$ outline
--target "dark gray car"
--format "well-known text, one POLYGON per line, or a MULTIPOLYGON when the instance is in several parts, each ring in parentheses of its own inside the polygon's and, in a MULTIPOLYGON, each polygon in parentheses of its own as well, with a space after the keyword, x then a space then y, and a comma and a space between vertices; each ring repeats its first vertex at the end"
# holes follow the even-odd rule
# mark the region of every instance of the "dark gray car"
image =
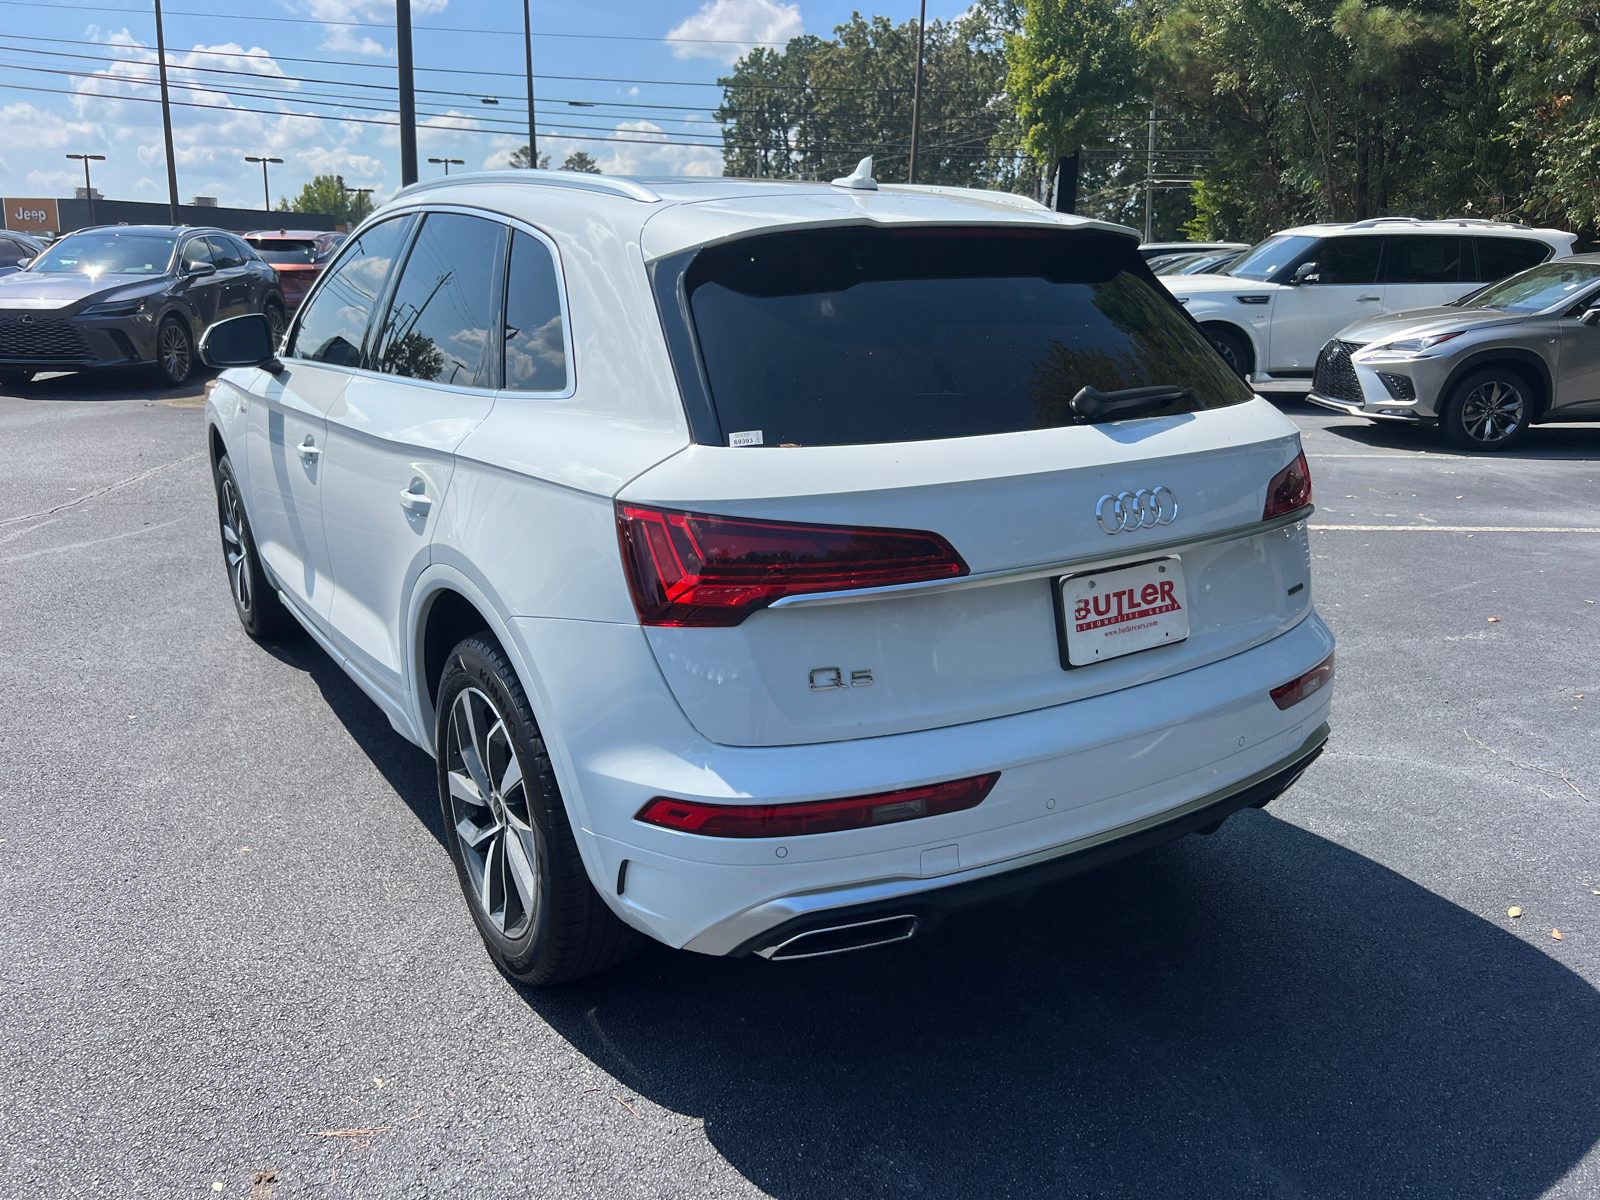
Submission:
POLYGON ((1326 408, 1381 421, 1435 424, 1455 445, 1480 450, 1503 450, 1522 440, 1531 423, 1600 421, 1600 254, 1585 254, 1545 263, 1506 278, 1444 306, 1374 316, 1349 325, 1324 346, 1318 359, 1309 400, 1326 408))
POLYGON ((278 336, 285 326, 286 306, 275 270, 238 237, 218 229, 162 226, 106 226, 71 233, 46 249, 22 271, 0 277, 0 383, 13 386, 27 382, 36 372, 153 366, 169 384, 183 383, 193 370, 200 335, 215 321, 250 313, 264 313, 278 336))

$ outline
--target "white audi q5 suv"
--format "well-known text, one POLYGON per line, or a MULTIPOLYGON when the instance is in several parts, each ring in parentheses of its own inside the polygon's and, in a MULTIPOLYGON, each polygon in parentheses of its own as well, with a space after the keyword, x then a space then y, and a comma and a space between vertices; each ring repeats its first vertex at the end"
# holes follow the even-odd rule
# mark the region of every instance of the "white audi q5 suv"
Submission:
POLYGON ((531 170, 460 176, 407 188, 349 238, 275 347, 259 317, 214 325, 202 351, 223 373, 205 408, 226 566, 240 620, 258 638, 294 619, 350 674, 404 736, 434 756, 450 848, 476 925, 504 970, 533 984, 567 981, 620 960, 645 936, 704 954, 800 958, 907 938, 951 908, 1067 875, 1266 804, 1298 778, 1326 740, 1334 639, 1312 608, 1307 533, 1311 485, 1295 426, 1240 381, 1142 260, 1134 232, 989 191, 876 185, 865 168, 832 185, 764 180, 621 179, 531 170))

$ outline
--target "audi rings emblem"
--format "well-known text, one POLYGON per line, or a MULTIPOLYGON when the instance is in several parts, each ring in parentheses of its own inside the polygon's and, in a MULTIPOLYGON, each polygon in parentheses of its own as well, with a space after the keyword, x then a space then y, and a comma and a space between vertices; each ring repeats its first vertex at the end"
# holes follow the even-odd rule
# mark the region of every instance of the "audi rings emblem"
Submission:
POLYGON ((1096 507, 1096 518, 1104 532, 1112 535, 1133 530, 1171 524, 1178 514, 1178 501, 1172 490, 1164 485, 1155 488, 1102 496, 1096 507))

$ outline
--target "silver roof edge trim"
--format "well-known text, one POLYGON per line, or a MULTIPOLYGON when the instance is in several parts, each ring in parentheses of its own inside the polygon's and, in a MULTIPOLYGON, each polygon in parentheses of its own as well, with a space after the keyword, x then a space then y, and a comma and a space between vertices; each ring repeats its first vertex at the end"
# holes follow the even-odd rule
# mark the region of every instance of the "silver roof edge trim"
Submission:
POLYGON ((505 185, 526 184, 564 188, 619 196, 646 203, 660 203, 664 198, 652 189, 629 178, 591 175, 583 172, 522 169, 501 170, 465 173, 416 183, 403 188, 390 200, 390 204, 401 199, 462 184, 490 184, 505 185))

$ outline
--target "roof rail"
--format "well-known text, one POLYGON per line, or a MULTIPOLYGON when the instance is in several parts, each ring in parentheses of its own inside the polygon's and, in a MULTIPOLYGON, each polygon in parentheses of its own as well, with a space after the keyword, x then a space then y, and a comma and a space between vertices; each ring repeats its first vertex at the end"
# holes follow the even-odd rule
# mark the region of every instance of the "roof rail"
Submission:
POLYGON ((1422 220, 1412 217, 1386 216, 1373 218, 1351 224, 1348 228, 1355 229, 1372 228, 1385 223, 1424 224, 1422 220))
POLYGON ((593 175, 585 172, 524 169, 504 169, 460 174, 416 183, 403 188, 395 196, 395 200, 459 184, 531 184, 572 189, 624 197, 646 203, 661 202, 662 196, 640 183, 625 177, 593 175))

